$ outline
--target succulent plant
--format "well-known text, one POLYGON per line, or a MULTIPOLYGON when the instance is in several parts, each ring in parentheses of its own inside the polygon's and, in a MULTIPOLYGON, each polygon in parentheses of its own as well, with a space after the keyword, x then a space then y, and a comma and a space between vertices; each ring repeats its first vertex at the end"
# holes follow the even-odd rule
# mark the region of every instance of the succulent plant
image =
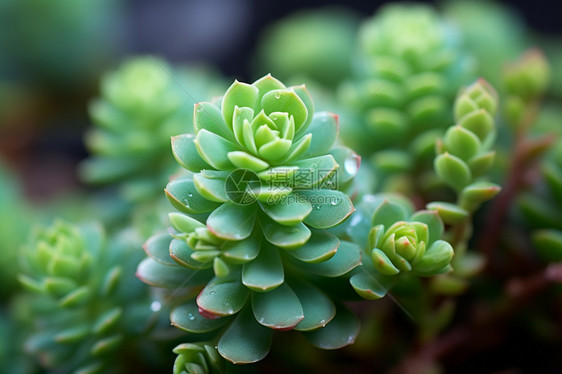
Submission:
POLYGON ((343 139, 363 155, 370 155, 374 152, 383 151, 373 161, 375 167, 388 172, 418 169, 415 164, 421 159, 430 159, 432 155, 432 144, 451 121, 452 115, 450 108, 457 88, 471 78, 471 64, 462 50, 455 30, 449 25, 429 6, 418 4, 391 4, 384 7, 361 27, 359 35, 361 57, 357 66, 356 80, 345 83, 340 90, 340 97, 358 112, 343 129, 343 139))
POLYGON ((26 350, 38 359, 41 365, 48 369, 63 373, 87 373, 108 372, 128 363, 123 360, 114 361, 115 355, 125 355, 126 348, 133 344, 135 338, 146 332, 151 311, 147 289, 133 276, 132 271, 138 262, 139 253, 135 245, 139 240, 130 233, 124 233, 113 241, 107 242, 102 229, 98 224, 76 226, 59 221, 48 228, 41 228, 36 231, 29 245, 21 255, 22 269, 19 279, 22 285, 35 294, 29 296, 28 306, 33 324, 32 331, 25 344, 26 350))
POLYGON ((458 193, 458 205, 453 205, 443 202, 431 202, 427 208, 437 210, 443 220, 447 223, 456 224, 465 219, 483 203, 496 195, 499 191, 499 186, 489 182, 476 179, 490 169, 495 159, 495 152, 492 148, 497 134, 494 118, 498 104, 498 98, 494 88, 484 80, 480 79, 460 92, 455 102, 455 117, 457 124, 449 128, 442 139, 437 142, 436 150, 438 154, 434 162, 436 172, 440 179, 458 193))
POLYGON ((212 95, 220 85, 220 80, 208 72, 197 68, 173 69, 163 61, 148 57, 140 57, 126 61, 116 70, 106 75, 101 82, 101 97, 91 103, 90 114, 96 126, 86 137, 86 144, 95 156, 85 162, 82 169, 83 176, 87 181, 99 183, 122 183, 123 195, 129 200, 138 201, 153 198, 160 192, 161 186, 176 169, 176 165, 170 155, 169 137, 185 132, 192 132, 191 108, 195 98, 212 95))
MULTIPOLYGON (((196 105, 194 111, 195 134, 178 135, 172 139, 172 150, 177 160, 188 172, 178 176, 167 185, 166 193, 173 206, 182 213, 170 213, 171 232, 155 235, 145 243, 146 258, 137 268, 137 276, 149 285, 170 289, 170 303, 177 305, 171 313, 172 324, 188 332, 205 333, 223 328, 212 340, 221 356, 234 363, 258 362, 268 353, 273 330, 299 330, 316 346, 335 349, 351 343, 359 330, 356 317, 305 278, 310 275, 332 278, 346 274, 360 263, 359 247, 339 239, 327 229, 338 225, 352 213, 353 207, 348 196, 335 188, 347 186, 357 171, 359 159, 351 150, 334 145, 337 135, 337 116, 327 113, 313 113, 312 101, 304 86, 286 87, 269 74, 251 85, 235 81, 225 94, 220 105, 204 102, 196 105)), ((180 364, 205 366, 190 345, 187 353, 178 357, 180 364)))
POLYGON ((225 365, 224 361, 214 346, 206 344, 201 344, 183 343, 174 348, 174 353, 176 353, 177 357, 174 363, 173 374, 180 374, 184 373, 191 374, 205 373, 214 374, 219 374, 225 372, 225 365))
POLYGON ((437 212, 429 210, 418 211, 414 213, 411 202, 400 196, 390 194, 364 195, 347 229, 348 233, 353 240, 363 248, 362 265, 353 270, 350 280, 351 285, 360 296, 367 299, 377 299, 383 297, 391 286, 398 282, 394 277, 400 274, 412 274, 426 277, 445 273, 451 270, 450 264, 454 254, 452 246, 446 241, 442 239, 444 235, 444 226, 437 212))

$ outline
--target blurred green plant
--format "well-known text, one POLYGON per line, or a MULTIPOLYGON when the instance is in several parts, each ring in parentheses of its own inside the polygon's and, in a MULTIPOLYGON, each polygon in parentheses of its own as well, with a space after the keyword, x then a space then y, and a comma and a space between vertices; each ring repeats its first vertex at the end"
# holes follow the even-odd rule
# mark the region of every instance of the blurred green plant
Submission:
POLYGON ((63 373, 84 373, 117 372, 131 364, 125 357, 133 357, 137 360, 138 339, 147 336, 151 321, 151 302, 146 287, 133 276, 134 268, 142 255, 138 250, 139 240, 130 232, 124 232, 119 236, 107 241, 102 228, 97 224, 78 226, 58 221, 49 228, 37 228, 29 245, 21 252, 22 272, 18 278, 23 286, 32 293, 26 298, 21 310, 27 310, 31 332, 25 343, 26 350, 37 359, 44 368, 63 373))
POLYGON ((350 76, 355 48, 356 33, 359 21, 357 16, 345 8, 325 8, 312 11, 303 11, 293 14, 270 26, 261 37, 257 53, 261 70, 272 71, 280 78, 284 80, 296 78, 306 81, 314 81, 328 87, 333 87, 350 76))
POLYGON ((116 70, 103 77, 101 85, 101 97, 93 102, 90 107, 90 114, 96 126, 86 137, 86 144, 94 155, 84 163, 81 171, 84 179, 90 182, 101 183, 120 183, 122 195, 128 201, 144 201, 152 199, 160 193, 161 186, 176 169, 176 165, 170 155, 170 137, 181 133, 193 131, 191 108, 196 98, 212 96, 221 85, 220 78, 212 73, 203 69, 193 68, 179 68, 173 69, 163 61, 150 57, 140 57, 126 61, 116 70))
POLYGON ((344 141, 362 154, 369 156, 376 153, 372 161, 374 167, 384 172, 404 171, 409 172, 418 170, 417 163, 432 156, 432 144, 452 119, 451 104, 458 87, 472 78, 472 63, 460 46, 459 34, 449 25, 429 6, 418 4, 409 5, 391 4, 384 7, 362 25, 359 36, 361 54, 356 60, 355 78, 342 86, 339 93, 342 100, 355 109, 356 115, 342 128, 344 141))

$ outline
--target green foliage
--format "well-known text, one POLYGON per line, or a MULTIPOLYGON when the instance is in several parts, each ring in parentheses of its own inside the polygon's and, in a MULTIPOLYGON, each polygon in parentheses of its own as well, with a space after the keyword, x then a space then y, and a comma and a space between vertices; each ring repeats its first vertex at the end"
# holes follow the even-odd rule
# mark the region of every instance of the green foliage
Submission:
POLYGON ((348 234, 363 248, 362 265, 354 270, 350 280, 351 285, 360 296, 366 299, 377 299, 385 296, 389 288, 399 282, 395 276, 402 274, 412 274, 425 277, 445 273, 451 270, 450 264, 454 254, 452 246, 447 242, 443 240, 444 228, 441 220, 435 211, 425 210, 414 212, 411 203, 402 197, 384 194, 364 196, 347 229, 348 234))
POLYGON ((212 374, 219 374, 224 372, 224 362, 214 347, 206 344, 197 344, 183 343, 174 348, 174 352, 178 355, 174 363, 173 374, 180 374, 184 373, 191 374, 207 373, 212 374))
POLYGON ((125 62, 116 70, 103 77, 101 85, 101 97, 90 104, 90 114, 96 126, 86 137, 86 143, 94 156, 85 162, 81 171, 84 179, 90 182, 101 183, 120 183, 124 197, 128 200, 137 201, 151 199, 160 192, 161 186, 175 170, 176 166, 170 156, 170 137, 192 129, 191 108, 195 99, 214 94, 220 85, 220 79, 201 69, 173 69, 161 60, 149 57, 140 57, 125 62))
MULTIPOLYGON (((337 116, 327 113, 314 113, 312 100, 304 86, 288 87, 268 74, 251 85, 235 81, 226 92, 219 105, 205 102, 196 105, 194 111, 195 135, 185 134, 173 138, 172 148, 177 161, 189 171, 171 181, 166 188, 166 193, 173 206, 184 213, 170 213, 171 233, 153 236, 144 246, 148 257, 138 266, 137 275, 147 284, 173 290, 175 308, 171 312, 172 324, 188 332, 205 333, 222 328, 214 338, 221 356, 234 363, 249 363, 259 361, 268 353, 273 330, 300 330, 316 346, 331 349, 346 345, 353 341, 358 329, 355 317, 308 280, 307 276, 334 278, 342 276, 360 264, 359 248, 350 242, 342 241, 325 229, 340 225, 354 210, 348 195, 334 188, 347 186, 358 169, 358 156, 345 148, 334 145, 338 133, 337 116), (198 292, 197 300, 189 300, 198 292)), ((192 346, 177 358, 180 366, 204 365, 192 346)))
POLYGON ((108 243, 99 225, 76 226, 60 221, 47 228, 38 228, 30 243, 21 254, 22 270, 19 279, 23 286, 31 292, 24 303, 33 329, 26 342, 26 350, 36 358, 44 368, 61 372, 99 373, 117 369, 126 362, 115 361, 133 341, 147 330, 150 313, 148 294, 146 288, 132 276, 140 254, 137 249, 138 239, 130 233, 124 233, 108 243))
MULTIPOLYGON (((432 8, 419 4, 412 5, 392 4, 384 7, 371 19, 364 23, 360 30, 361 53, 355 80, 344 85, 340 91, 340 98, 359 111, 357 118, 353 118, 344 129, 343 137, 346 142, 366 156, 378 151, 398 150, 404 153, 412 170, 416 159, 431 156, 432 144, 439 135, 439 130, 445 128, 451 120, 451 105, 455 92, 470 76, 471 67, 459 46, 457 35, 432 8)), ((374 163, 376 168, 379 161, 375 158, 374 163)))
MULTIPOLYGON (((438 141, 436 146, 438 155, 433 163, 437 174, 442 181, 454 189, 458 194, 458 208, 472 213, 484 202, 495 196, 499 191, 499 186, 488 182, 476 180, 487 172, 493 164, 496 152, 492 149, 497 133, 494 121, 494 116, 498 106, 498 98, 494 88, 485 81, 481 79, 460 92, 455 102, 455 117, 457 124, 449 128, 446 132, 443 139, 438 141)), ((440 217, 448 223, 454 223, 455 218, 444 212, 440 217)), ((438 211, 443 209, 443 205, 437 207, 435 203, 427 208, 434 208, 438 211)))

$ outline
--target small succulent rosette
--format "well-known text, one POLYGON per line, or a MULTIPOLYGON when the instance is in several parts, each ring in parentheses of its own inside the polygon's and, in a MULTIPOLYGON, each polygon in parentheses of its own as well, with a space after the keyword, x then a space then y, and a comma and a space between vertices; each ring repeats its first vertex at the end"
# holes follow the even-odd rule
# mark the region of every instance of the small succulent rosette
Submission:
POLYGON ((473 67, 466 53, 462 50, 459 36, 455 29, 449 24, 430 6, 418 4, 388 4, 362 25, 359 32, 360 51, 355 68, 355 79, 347 82, 340 89, 340 98, 359 114, 344 127, 343 139, 365 156, 384 151, 375 156, 374 167, 386 173, 408 170, 416 170, 416 163, 421 159, 431 159, 433 155, 433 144, 450 122, 452 117, 451 108, 457 88, 471 79, 473 67))
POLYGON ((411 203, 406 199, 398 195, 381 194, 365 196, 347 229, 349 234, 357 243, 363 247, 363 258, 362 265, 354 270, 350 279, 351 285, 360 296, 367 299, 377 299, 383 297, 391 286, 395 284, 397 280, 396 276, 403 274, 412 274, 425 277, 446 273, 452 269, 450 264, 454 254, 452 246, 442 239, 444 231, 444 226, 436 211, 426 210, 414 212, 411 203))
POLYGON ((213 341, 221 356, 236 364, 260 361, 269 351, 273 330, 295 330, 303 332, 316 346, 336 348, 352 343, 358 331, 358 322, 352 314, 308 280, 309 276, 335 278, 347 273, 360 264, 360 248, 353 243, 341 240, 327 229, 341 224, 354 210, 350 197, 336 188, 345 188, 358 170, 359 157, 345 147, 334 146, 338 133, 337 117, 329 113, 313 113, 312 101, 304 86, 287 87, 268 74, 251 85, 236 81, 227 91, 220 104, 202 103, 196 105, 194 113, 195 134, 176 135, 172 141, 173 153, 180 164, 190 172, 175 178, 166 186, 166 193, 172 205, 183 213, 170 213, 171 232, 153 236, 144 246, 148 256, 138 267, 137 274, 145 283, 170 290, 170 302, 177 305, 171 312, 171 323, 192 334, 218 331, 213 341))
POLYGON ((93 101, 90 106, 90 115, 96 127, 86 135, 85 141, 93 156, 84 163, 81 171, 84 179, 93 183, 121 183, 123 195, 130 201, 144 201, 158 195, 161 191, 161 186, 177 168, 170 154, 169 140, 171 136, 183 132, 192 131, 191 110, 194 100, 219 92, 220 80, 209 72, 195 68, 172 68, 164 61, 149 57, 140 57, 126 61, 116 70, 104 76, 101 82, 101 97, 93 101))
POLYGON ((32 292, 25 298, 32 326, 30 335, 25 344, 26 350, 35 357, 44 368, 63 373, 77 372, 84 373, 95 373, 108 372, 122 366, 115 358, 123 348, 147 329, 150 313, 150 299, 146 287, 134 277, 134 267, 138 262, 138 251, 135 244, 139 242, 132 233, 125 233, 107 243, 103 231, 99 225, 75 226, 58 220, 52 227, 37 230, 30 244, 21 255, 22 269, 19 279, 23 286, 32 292))

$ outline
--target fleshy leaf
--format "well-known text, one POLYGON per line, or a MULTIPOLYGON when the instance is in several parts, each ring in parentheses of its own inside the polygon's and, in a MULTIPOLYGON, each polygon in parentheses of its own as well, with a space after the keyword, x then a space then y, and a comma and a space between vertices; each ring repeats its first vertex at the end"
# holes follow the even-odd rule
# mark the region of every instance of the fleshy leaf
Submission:
POLYGON ((227 279, 215 277, 209 282, 197 297, 197 306, 207 315, 218 317, 232 315, 240 311, 245 304, 250 292, 235 276, 231 279, 227 279))
POLYGON ((208 271, 192 270, 179 266, 173 266, 163 265, 150 258, 146 258, 138 265, 136 276, 145 283, 155 287, 173 288, 182 286, 186 280, 190 280, 190 285, 197 285, 204 284, 209 278, 210 273, 208 271))
POLYGON ((442 238, 444 230, 443 223, 439 216, 438 212, 431 210, 423 210, 417 212, 411 216, 410 220, 424 223, 428 226, 429 232, 429 236, 428 245, 442 238))
POLYGON ((312 205, 305 199, 299 199, 299 194, 291 193, 284 197, 280 198, 280 201, 273 204, 271 204, 260 202, 260 205, 263 211, 274 221, 284 225, 293 226, 303 221, 312 211, 312 205))
POLYGON ((283 264, 278 249, 272 246, 262 246, 259 255, 253 261, 243 265, 242 276, 242 281, 245 286, 255 291, 262 292, 270 291, 281 285, 284 280, 284 273, 283 264))
POLYGON ((316 287, 304 281, 295 281, 290 282, 291 287, 299 298, 303 311, 304 319, 299 322, 295 328, 295 330, 302 331, 308 331, 323 327, 334 318, 336 311, 335 306, 331 299, 316 287))
POLYGON ((355 209, 349 197, 341 191, 324 189, 317 189, 319 190, 299 191, 299 195, 306 197, 310 202, 314 202, 312 211, 304 221, 308 225, 315 228, 322 229, 329 228, 337 225, 345 220, 353 213, 355 209))
POLYGON ((311 144, 304 156, 304 158, 311 158, 317 156, 325 155, 332 147, 337 139, 339 130, 338 121, 338 116, 332 113, 326 112, 322 112, 318 113, 315 113, 309 126, 307 132, 312 134, 311 144))
POLYGON ((307 263, 299 262, 298 265, 304 272, 315 274, 326 277, 337 277, 342 276, 361 264, 361 257, 360 248, 356 245, 352 243, 344 241, 341 241, 336 253, 332 258, 324 262, 318 263, 307 263))
POLYGON ((407 217, 407 213, 405 209, 401 206, 390 201, 385 199, 378 207, 375 211, 372 218, 372 225, 382 225, 386 228, 388 228, 398 221, 404 221, 407 217))
POLYGON ((200 131, 204 129, 212 133, 214 133, 232 142, 236 142, 232 131, 223 120, 221 112, 217 106, 207 102, 196 103, 194 107, 194 130, 196 134, 200 131))
POLYGON ((204 224, 189 216, 179 213, 172 212, 174 213, 169 213, 169 220, 173 228, 181 232, 188 233, 194 232, 196 228, 202 228, 206 226, 204 224))
POLYGON ((299 169, 294 172, 294 177, 292 181, 295 188, 307 188, 309 189, 321 183, 333 173, 338 167, 338 165, 332 155, 326 155, 299 161, 293 162, 292 161, 291 166, 297 166, 299 169))
POLYGON ((261 241, 260 236, 252 235, 247 238, 243 240, 237 241, 229 241, 225 242, 222 248, 222 255, 231 263, 239 264, 248 262, 256 258, 259 254, 261 241))
POLYGON ((260 325, 255 319, 250 309, 246 307, 237 317, 221 337, 218 343, 218 351, 224 358, 236 364, 243 364, 256 362, 261 360, 266 357, 269 352, 272 340, 272 330, 260 325))
POLYGON ((195 135, 191 134, 184 134, 172 137, 171 142, 173 155, 182 167, 193 172, 198 172, 204 169, 209 169, 210 165, 201 157, 197 150, 195 143, 195 135))
POLYGON ((217 208, 219 204, 213 201, 211 201, 203 197, 198 191, 193 180, 191 179, 178 179, 170 181, 166 187, 165 192, 168 199, 175 208, 183 212, 193 214, 209 212, 217 208))
POLYGON ((263 293, 252 293, 252 307, 255 318, 261 324, 267 327, 278 330, 289 330, 295 327, 304 317, 303 310, 299 299, 293 290, 285 283, 271 291, 263 293))
POLYGON ((331 321, 326 326, 310 332, 304 333, 302 334, 310 343, 319 348, 329 350, 342 348, 353 343, 358 335, 360 327, 360 323, 357 317, 350 311, 346 308, 338 305, 337 308, 335 318, 331 321))
POLYGON ((217 178, 206 175, 209 173, 198 173, 193 175, 193 183, 195 187, 201 196, 206 199, 215 202, 222 203, 229 200, 228 196, 226 193, 225 180, 221 178, 217 178))
POLYGON ((214 235, 225 240, 241 240, 247 238, 251 233, 253 229, 256 217, 256 204, 246 205, 239 205, 228 202, 222 205, 211 213, 207 220, 207 226, 214 235))
POLYGON ((308 111, 305 104, 295 92, 293 89, 280 89, 270 91, 264 95, 261 102, 261 106, 267 115, 271 114, 273 112, 286 112, 293 116, 295 121, 295 128, 297 132, 304 125, 307 120, 308 115, 308 111))
POLYGON ((470 168, 459 158, 447 152, 438 156, 437 156, 434 163, 436 172, 443 182, 458 190, 461 189, 471 182, 472 176, 470 168))
POLYGON ((444 223, 449 224, 456 224, 461 222, 469 216, 469 213, 465 210, 457 206, 457 205, 445 202, 432 202, 427 204, 427 209, 437 211, 440 217, 444 223))
POLYGON ((164 265, 174 265, 176 264, 170 256, 170 242, 172 241, 172 237, 166 233, 158 234, 151 237, 146 241, 143 247, 147 255, 156 261, 164 265))
POLYGON ((210 264, 203 263, 193 258, 194 251, 188 246, 184 240, 175 239, 171 241, 169 249, 169 254, 172 259, 177 263, 188 268, 193 269, 200 269, 209 268, 210 264))
POLYGON ((184 331, 192 333, 203 333, 213 331, 223 326, 232 319, 227 317, 223 318, 211 319, 203 317, 199 312, 198 306, 194 300, 193 300, 174 308, 173 308, 170 314, 170 320, 172 325, 184 331))
POLYGON ((356 292, 363 298, 369 300, 375 300, 384 297, 390 288, 390 282, 388 278, 380 274, 372 274, 362 268, 358 268, 357 273, 350 278, 350 283, 356 292))
POLYGON ((288 251, 289 254, 301 261, 309 263, 317 263, 329 260, 334 256, 339 246, 340 242, 338 238, 330 232, 323 230, 312 230, 312 234, 309 240, 301 247, 295 250, 288 251))
POLYGON ((255 172, 259 172, 264 170, 268 168, 269 164, 261 159, 243 151, 236 151, 230 152, 227 155, 229 159, 236 167, 244 169, 249 169, 255 172))
POLYGON ((293 249, 298 248, 305 244, 309 240, 311 233, 309 229, 302 223, 298 223, 297 225, 289 226, 282 225, 270 220, 265 219, 261 221, 264 236, 268 242, 278 247, 285 249, 293 249))
POLYGON ((223 98, 221 109, 223 118, 227 125, 231 128, 233 127, 233 117, 236 106, 241 107, 248 107, 257 112, 259 104, 259 93, 258 88, 248 84, 240 82, 236 80, 227 90, 223 98))
POLYGON ((208 164, 219 170, 230 170, 235 168, 234 164, 230 161, 228 155, 231 152, 242 150, 237 145, 213 133, 203 129, 204 130, 199 131, 195 140, 195 144, 200 155, 208 164))

